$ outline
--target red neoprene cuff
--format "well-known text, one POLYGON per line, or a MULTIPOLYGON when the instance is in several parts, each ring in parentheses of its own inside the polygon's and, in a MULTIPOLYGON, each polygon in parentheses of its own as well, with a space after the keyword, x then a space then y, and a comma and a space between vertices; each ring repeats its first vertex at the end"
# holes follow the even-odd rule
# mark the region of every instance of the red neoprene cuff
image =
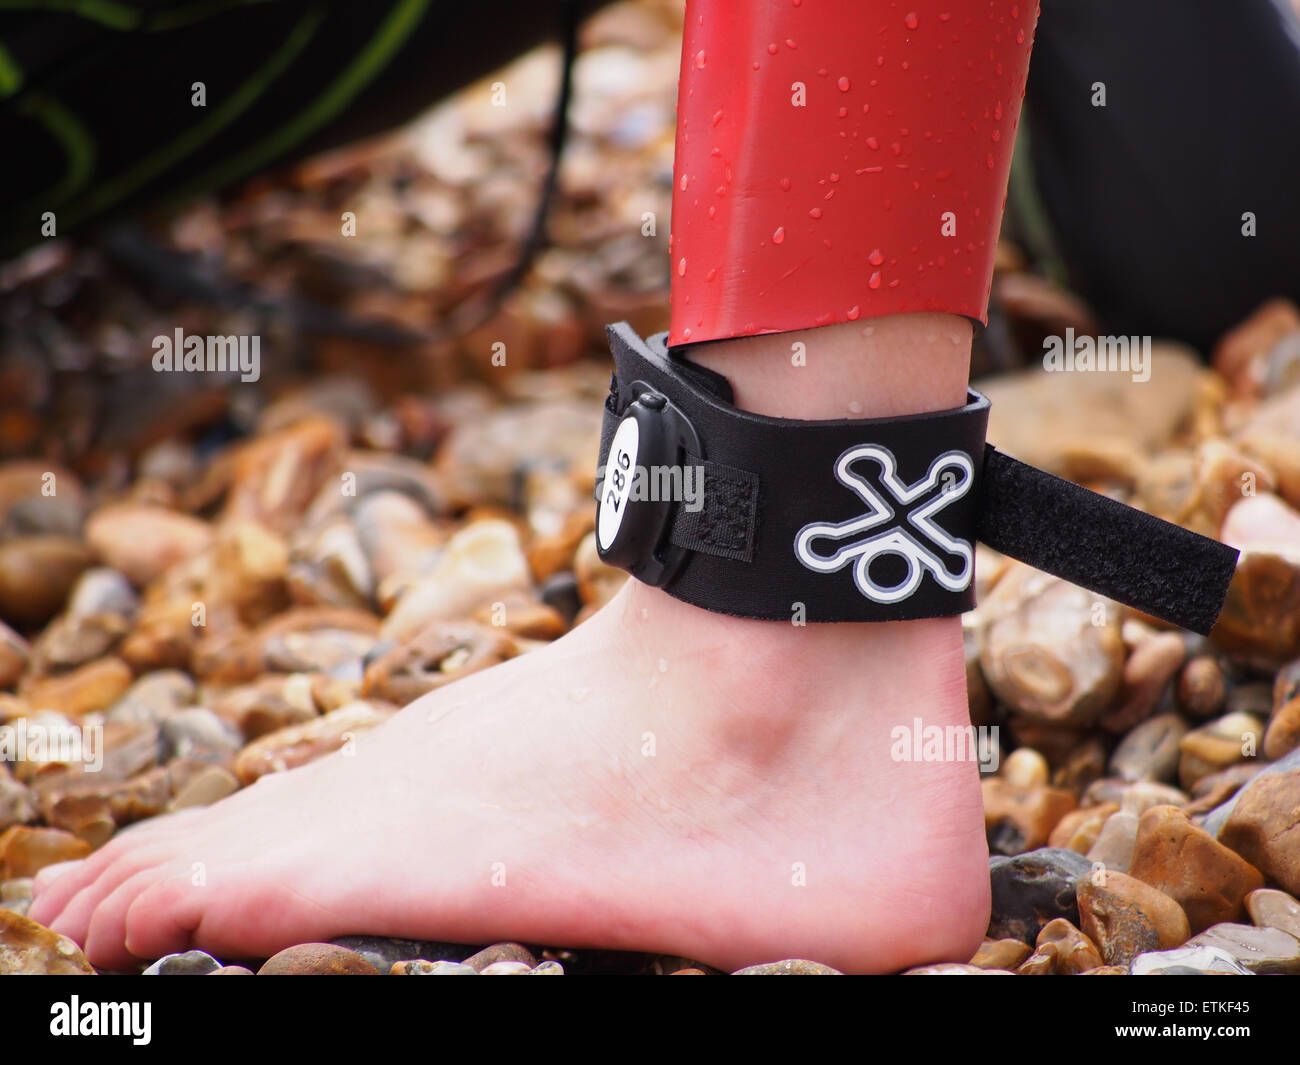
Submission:
POLYGON ((679 96, 672 231, 672 344, 792 330, 897 313, 939 311, 985 321, 995 250, 1037 14, 1037 0, 688 0, 679 96))

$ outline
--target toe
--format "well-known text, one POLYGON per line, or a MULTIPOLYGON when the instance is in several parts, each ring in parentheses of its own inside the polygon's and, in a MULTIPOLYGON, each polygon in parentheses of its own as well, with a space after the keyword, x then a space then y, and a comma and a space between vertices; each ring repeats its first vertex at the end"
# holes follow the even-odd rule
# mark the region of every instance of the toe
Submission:
POLYGON ((46 866, 37 872, 33 882, 33 893, 36 898, 44 896, 54 882, 64 875, 80 867, 83 860, 65 861, 46 866))
MULTIPOLYGON (((122 936, 117 946, 138 958, 155 958, 189 948, 201 919, 204 887, 195 884, 188 868, 176 864, 166 870, 157 870, 163 875, 157 876, 132 898, 123 915, 123 927, 119 933, 115 925, 112 934, 122 936)), ((111 935, 106 924, 105 936, 111 935)))
POLYGON ((30 912, 32 919, 49 926, 58 919, 73 898, 94 883, 119 860, 145 846, 161 842, 175 835, 178 830, 192 827, 186 813, 171 815, 127 828, 85 860, 48 866, 38 874, 34 887, 34 901, 30 912))
MULTIPOLYGON (((79 943, 85 943, 92 917, 101 903, 126 881, 143 870, 154 868, 170 858, 170 852, 156 847, 131 850, 104 868, 78 891, 69 898, 59 910, 51 914, 47 926, 79 943)), ((60 879, 50 891, 55 894, 62 883, 60 879)))
POLYGON ((127 946, 127 922, 128 914, 135 902, 161 882, 165 882, 170 872, 179 867, 162 863, 136 872, 124 880, 99 901, 89 919, 85 943, 85 956, 100 968, 125 969, 134 967, 142 958, 151 960, 164 954, 183 949, 188 945, 188 935, 169 942, 166 948, 152 954, 138 954, 127 946))

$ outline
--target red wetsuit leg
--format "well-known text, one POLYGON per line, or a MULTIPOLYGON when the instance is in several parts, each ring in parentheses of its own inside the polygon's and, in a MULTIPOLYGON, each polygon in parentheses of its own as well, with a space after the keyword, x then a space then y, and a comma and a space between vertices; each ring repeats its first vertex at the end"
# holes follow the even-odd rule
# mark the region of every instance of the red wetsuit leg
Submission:
POLYGON ((1039 4, 1033 0, 688 0, 679 93, 672 230, 672 309, 670 343, 679 344, 790 330, 907 312, 945 312, 985 321, 996 244, 1039 4))

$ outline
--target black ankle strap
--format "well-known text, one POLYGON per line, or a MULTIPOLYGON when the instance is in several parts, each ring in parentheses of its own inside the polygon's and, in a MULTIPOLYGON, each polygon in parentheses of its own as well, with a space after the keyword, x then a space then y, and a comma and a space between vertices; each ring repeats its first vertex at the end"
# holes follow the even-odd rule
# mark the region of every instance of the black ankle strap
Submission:
POLYGON ((817 622, 895 620, 960 614, 973 606, 974 541, 980 539, 1001 552, 1194 631, 1208 633, 1221 606, 1237 551, 1013 460, 985 444, 989 402, 973 390, 962 408, 905 417, 808 421, 764 417, 737 409, 725 378, 669 354, 662 334, 644 341, 624 322, 608 328, 616 369, 606 407, 597 484, 597 542, 602 558, 688 602, 716 612, 773 620, 817 622))

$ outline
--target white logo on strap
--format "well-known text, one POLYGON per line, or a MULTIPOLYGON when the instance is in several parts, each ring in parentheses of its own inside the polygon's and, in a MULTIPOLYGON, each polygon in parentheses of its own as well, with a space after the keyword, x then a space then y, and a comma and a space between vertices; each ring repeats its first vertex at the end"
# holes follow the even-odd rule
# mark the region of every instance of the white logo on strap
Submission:
POLYGON ((968 588, 972 575, 973 551, 968 541, 950 536, 932 520, 937 513, 968 493, 973 480, 973 462, 967 453, 953 449, 935 458, 926 476, 910 486, 898 478, 895 457, 881 445, 858 445, 844 452, 835 463, 835 476, 843 484, 855 492, 870 509, 867 514, 839 523, 814 522, 804 526, 795 537, 795 554, 804 567, 822 573, 836 572, 852 562, 855 585, 864 597, 889 605, 911 597, 918 588, 927 570, 944 589, 956 592, 968 588), (880 467, 879 482, 899 505, 910 505, 948 481, 943 489, 914 510, 907 511, 904 519, 869 537, 858 538, 895 519, 896 511, 864 476, 851 470, 854 463, 869 458, 880 467), (882 586, 871 578, 870 568, 875 559, 892 554, 905 560, 908 574, 895 586, 882 586), (819 539, 846 541, 828 556, 815 551, 812 544, 819 539), (962 561, 959 574, 952 574, 932 546, 962 561), (904 527, 905 522, 924 536, 927 546, 904 527))

